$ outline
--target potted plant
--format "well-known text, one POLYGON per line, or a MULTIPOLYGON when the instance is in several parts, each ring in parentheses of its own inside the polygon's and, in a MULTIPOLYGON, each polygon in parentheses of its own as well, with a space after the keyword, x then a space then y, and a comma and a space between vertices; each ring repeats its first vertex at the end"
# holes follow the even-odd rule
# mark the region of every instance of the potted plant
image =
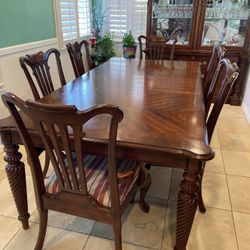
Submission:
POLYGON ((94 49, 93 59, 96 65, 99 65, 109 60, 110 58, 115 56, 116 55, 114 49, 114 47, 111 35, 110 33, 106 33, 104 36, 97 38, 96 43, 94 49))
POLYGON ((137 48, 135 40, 131 32, 131 30, 129 33, 125 33, 122 40, 123 46, 123 54, 124 58, 135 58, 136 52, 136 46, 137 48))

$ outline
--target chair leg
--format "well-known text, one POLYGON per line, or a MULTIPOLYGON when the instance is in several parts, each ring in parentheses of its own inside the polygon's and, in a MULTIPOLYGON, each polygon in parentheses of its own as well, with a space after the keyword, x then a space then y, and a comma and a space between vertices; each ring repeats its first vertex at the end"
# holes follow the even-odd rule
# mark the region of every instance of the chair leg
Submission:
POLYGON ((152 169, 151 168, 151 164, 147 163, 145 163, 145 168, 148 170, 152 169))
POLYGON ((113 220, 113 230, 114 234, 115 246, 115 250, 122 250, 122 245, 121 230, 121 218, 117 219, 117 218, 113 220))
POLYGON ((144 212, 148 213, 150 209, 149 205, 145 202, 145 197, 150 187, 151 183, 151 178, 146 168, 142 165, 140 171, 140 200, 139 205, 140 203, 140 207, 144 212))
POLYGON ((48 155, 45 151, 45 163, 43 171, 43 178, 45 178, 47 174, 49 166, 50 160, 48 155))
POLYGON ((130 204, 134 203, 135 197, 136 195, 136 193, 130 203, 132 203, 130 204))
POLYGON ((48 214, 48 210, 43 210, 40 214, 40 218, 39 231, 37 240, 35 248, 35 250, 41 250, 43 246, 46 233, 47 228, 48 214))
POLYGON ((201 213, 205 213, 206 211, 206 210, 203 199, 202 194, 202 190, 200 185, 199 199, 199 203, 198 206, 199 204, 199 209, 201 213))
POLYGON ((206 211, 206 210, 203 199, 202 192, 202 181, 204 173, 204 171, 205 163, 202 167, 201 173, 200 176, 200 184, 199 199, 199 204, 198 202, 199 209, 201 213, 205 213, 206 211))

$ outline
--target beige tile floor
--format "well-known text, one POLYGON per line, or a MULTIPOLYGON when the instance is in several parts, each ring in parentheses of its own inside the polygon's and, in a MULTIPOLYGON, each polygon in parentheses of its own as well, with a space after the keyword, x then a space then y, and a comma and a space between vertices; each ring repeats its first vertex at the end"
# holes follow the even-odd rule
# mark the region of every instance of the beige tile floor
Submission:
MULTIPOLYGON (((245 118, 241 107, 233 107, 228 105, 224 107, 213 137, 212 146, 216 153, 215 159, 207 163, 203 186, 204 199, 207 207, 207 214, 202 214, 197 211, 188 244, 187 250, 250 250, 250 127, 245 118)), ((146 214, 140 211, 137 204, 131 204, 123 219, 123 249, 130 250, 160 249, 164 250, 173 249, 175 238, 176 212, 176 197, 178 190, 178 184, 182 174, 179 170, 154 166, 151 170, 152 184, 147 199, 151 207, 150 213, 146 214)), ((113 237, 111 227, 101 223, 54 212, 49 212, 49 224, 45 242, 44 249, 58 249, 109 250, 113 249, 113 237)), ((28 250, 34 248, 38 227, 38 218, 32 188, 32 181, 28 167, 26 172, 28 187, 29 210, 31 214, 30 223, 30 229, 26 231, 22 230, 20 223, 17 219, 17 215, 4 170, 3 154, 1 148, 0 159, 0 249, 17 250, 28 250)), ((24 154, 23 158, 26 163, 26 158, 24 154)))

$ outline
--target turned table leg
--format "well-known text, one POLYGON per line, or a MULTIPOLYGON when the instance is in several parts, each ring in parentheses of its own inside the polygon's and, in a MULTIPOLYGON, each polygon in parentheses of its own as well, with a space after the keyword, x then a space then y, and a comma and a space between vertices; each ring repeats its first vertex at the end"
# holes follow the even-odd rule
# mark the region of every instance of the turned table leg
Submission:
POLYGON ((193 222, 198 203, 199 187, 200 162, 197 160, 189 159, 187 168, 184 172, 183 177, 185 178, 181 182, 180 186, 181 188, 178 195, 177 216, 176 241, 175 250, 185 250, 188 240, 193 222))
POLYGON ((5 144, 4 146, 4 150, 5 154, 4 159, 7 163, 6 167, 5 168, 7 175, 7 176, 11 189, 17 209, 19 215, 18 218, 22 223, 23 229, 26 229, 25 230, 29 228, 28 219, 30 216, 28 212, 27 194, 26 185, 26 178, 25 174, 24 163, 20 161, 22 155, 19 151, 18 153, 19 146, 14 144, 5 144))

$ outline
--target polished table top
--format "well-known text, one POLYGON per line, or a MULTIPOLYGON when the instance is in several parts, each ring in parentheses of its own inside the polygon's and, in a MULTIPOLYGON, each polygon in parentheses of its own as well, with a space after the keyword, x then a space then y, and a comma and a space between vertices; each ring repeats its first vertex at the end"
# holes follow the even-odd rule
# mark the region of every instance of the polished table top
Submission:
MULTIPOLYGON (((140 160, 151 161, 151 157, 146 154, 159 153, 167 153, 204 160, 208 160, 214 157, 214 153, 207 144, 204 107, 202 91, 200 62, 184 61, 139 60, 135 59, 130 60, 121 58, 112 58, 112 59, 62 87, 58 89, 51 94, 39 100, 40 102, 58 105, 75 105, 78 109, 83 110, 95 105, 107 103, 118 105, 124 112, 124 117, 121 123, 119 124, 117 142, 118 150, 122 151, 130 149, 130 154, 140 155, 140 160), (135 151, 141 149, 140 153, 135 151)), ((95 138, 99 143, 106 137, 105 122, 105 117, 100 117, 102 120, 103 128, 93 120, 86 125, 86 137, 91 139, 95 138)), ((0 130, 13 127, 13 122, 11 118, 0 120, 0 130)), ((32 123, 27 120, 28 127, 32 128, 32 123)), ((128 158, 134 159, 134 156, 128 158)), ((166 158, 170 158, 165 154, 166 158)))
MULTIPOLYGON (((41 99, 40 102, 59 105, 75 105, 78 109, 83 110, 95 105, 107 103, 118 105, 124 112, 124 118, 119 125, 117 143, 129 144, 129 146, 149 148, 167 152, 172 152, 194 158, 205 159, 210 159, 214 156, 210 148, 206 143, 206 131, 200 69, 200 62, 145 60, 140 61, 135 59, 129 60, 118 58, 112 58, 111 60, 95 68, 95 69, 76 79, 49 95, 41 99)), ((98 139, 106 138, 104 128, 97 127, 96 121, 91 121, 87 127, 87 137, 94 137, 98 139)))

